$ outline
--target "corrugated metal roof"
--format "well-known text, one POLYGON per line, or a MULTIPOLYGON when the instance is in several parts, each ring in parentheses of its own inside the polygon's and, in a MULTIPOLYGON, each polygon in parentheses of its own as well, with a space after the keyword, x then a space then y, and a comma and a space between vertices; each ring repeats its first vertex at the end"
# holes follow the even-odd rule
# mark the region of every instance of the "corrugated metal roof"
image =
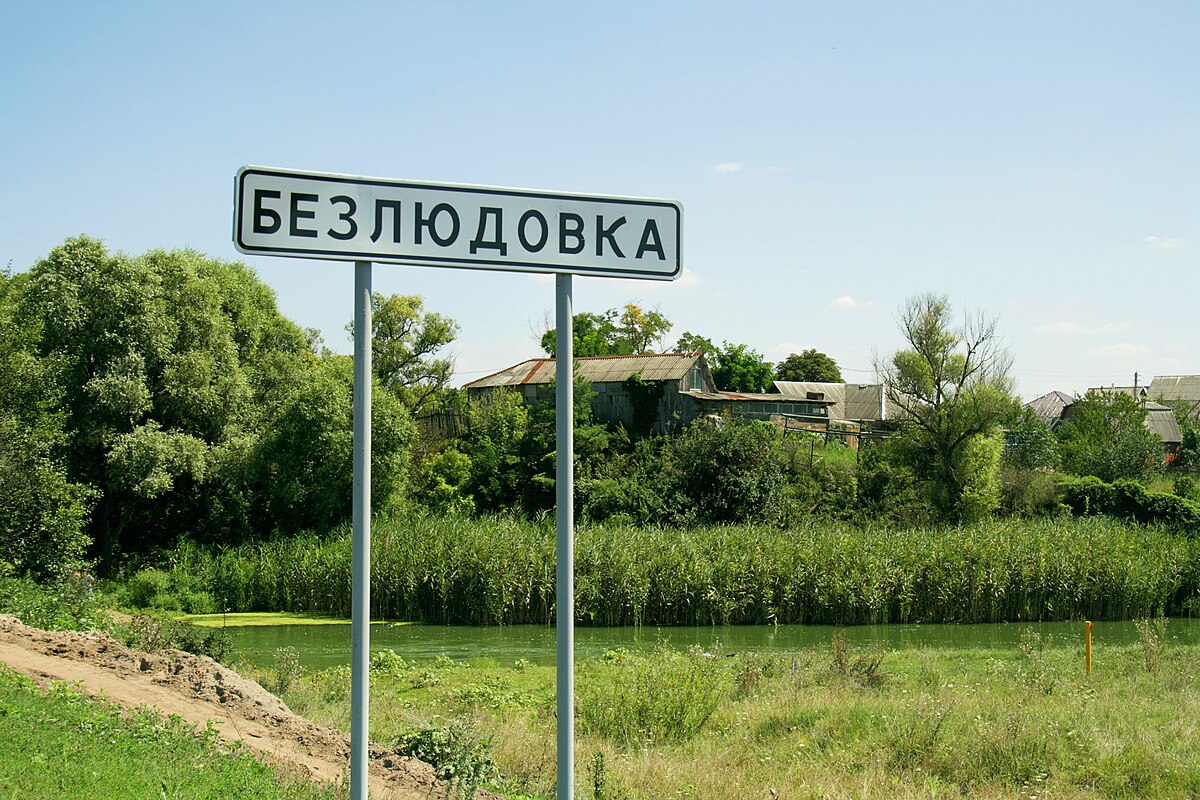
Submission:
POLYGON ((1070 395, 1060 391, 1052 391, 1025 404, 1029 408, 1046 424, 1052 427, 1061 419, 1064 409, 1075 402, 1075 398, 1070 395))
POLYGON ((846 388, 845 383, 815 382, 785 381, 775 381, 774 386, 783 396, 805 399, 811 394, 821 396, 813 399, 821 399, 831 401, 836 404, 845 402, 846 388))
POLYGON ((1182 399, 1195 403, 1200 401, 1200 375, 1183 375, 1181 376, 1155 376, 1150 385, 1150 394, 1154 397, 1160 397, 1168 401, 1182 399))
MULTIPOLYGON (((618 356, 584 357, 575 359, 576 373, 592 383, 621 382, 639 373, 645 381, 681 380, 687 377, 689 371, 702 357, 702 352, 686 353, 651 354, 618 356)), ((556 359, 552 358, 531 359, 464 385, 465 389, 509 386, 549 384, 554 378, 556 367, 556 359)))
POLYGON ((1158 404, 1148 404, 1148 411, 1144 426, 1157 436, 1164 443, 1173 444, 1182 443, 1182 433, 1173 411, 1168 407, 1149 408, 1149 406, 1158 404))
POLYGON ((810 400, 803 397, 789 396, 778 393, 759 393, 719 391, 715 392, 694 392, 689 392, 689 396, 702 400, 734 402, 739 401, 753 401, 775 403, 810 403, 816 405, 829 406, 833 405, 833 401, 827 400, 810 400))
POLYGON ((825 400, 832 400, 834 404, 830 408, 830 416, 835 419, 880 421, 886 418, 885 390, 883 384, 857 384, 814 382, 775 381, 775 386, 783 395, 806 400, 809 394, 823 395, 825 400))

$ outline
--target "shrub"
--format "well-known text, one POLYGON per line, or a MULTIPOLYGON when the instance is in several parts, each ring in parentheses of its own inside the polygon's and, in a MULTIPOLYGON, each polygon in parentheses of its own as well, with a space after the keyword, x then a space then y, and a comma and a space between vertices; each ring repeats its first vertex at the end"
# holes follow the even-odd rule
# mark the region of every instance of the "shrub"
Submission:
POLYGON ((663 468, 666 489, 678 515, 685 520, 713 523, 759 521, 775 522, 782 511, 781 490, 785 482, 775 429, 768 423, 714 425, 698 420, 664 449, 663 468))
POLYGON ((490 746, 487 740, 480 737, 468 723, 462 720, 454 720, 440 725, 427 725, 399 736, 395 743, 398 753, 418 758, 432 765, 438 777, 448 781, 447 798, 473 798, 477 788, 485 781, 496 776, 498 771, 490 753, 490 746))
POLYGON ((1129 480, 1119 480, 1113 484, 1108 484, 1092 476, 1064 480, 1063 502, 1077 514, 1106 514, 1135 521, 1142 524, 1160 524, 1193 536, 1200 526, 1200 505, 1175 494, 1148 491, 1142 484, 1129 480))

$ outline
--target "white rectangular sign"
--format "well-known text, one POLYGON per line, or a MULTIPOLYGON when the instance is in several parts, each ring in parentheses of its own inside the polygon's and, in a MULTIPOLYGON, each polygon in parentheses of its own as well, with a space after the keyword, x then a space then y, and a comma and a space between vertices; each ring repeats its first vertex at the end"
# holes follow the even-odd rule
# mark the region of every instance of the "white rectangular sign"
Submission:
POLYGON ((674 201, 547 192, 533 190, 396 180, 247 166, 238 171, 235 182, 234 244, 244 254, 398 263, 411 265, 672 280, 681 275, 682 208, 674 201))

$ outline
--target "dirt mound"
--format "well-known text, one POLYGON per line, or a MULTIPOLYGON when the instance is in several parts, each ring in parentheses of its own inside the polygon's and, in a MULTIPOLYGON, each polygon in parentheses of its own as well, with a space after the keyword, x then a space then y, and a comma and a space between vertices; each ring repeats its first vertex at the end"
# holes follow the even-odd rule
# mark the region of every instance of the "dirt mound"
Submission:
MULTIPOLYGON (((84 690, 128 707, 151 706, 168 715, 175 714, 192 724, 202 726, 212 719, 221 739, 229 744, 238 740, 285 773, 324 782, 347 780, 350 749, 349 734, 313 724, 292 713, 279 698, 210 658, 175 650, 147 653, 132 651, 105 633, 49 632, 28 627, 12 616, 0 615, 0 662, 41 682, 74 681, 84 690)), ((445 784, 437 780, 431 765, 372 744, 368 760, 371 798, 415 799, 447 796, 445 784)), ((480 791, 478 798, 495 798, 499 796, 480 791)))

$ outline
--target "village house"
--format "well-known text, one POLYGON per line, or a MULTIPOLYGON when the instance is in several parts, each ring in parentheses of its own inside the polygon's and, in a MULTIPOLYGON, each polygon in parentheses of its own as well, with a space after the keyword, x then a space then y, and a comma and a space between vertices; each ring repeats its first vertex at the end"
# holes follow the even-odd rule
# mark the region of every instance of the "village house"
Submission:
MULTIPOLYGON (((644 384, 660 385, 651 432, 661 433, 675 425, 684 424, 705 413, 697 401, 698 397, 716 392, 711 373, 701 352, 589 357, 575 358, 575 375, 588 381, 595 396, 591 404, 597 418, 609 423, 620 423, 632 429, 634 423, 635 401, 626 382, 637 375, 644 384)), ((495 390, 504 389, 518 391, 527 405, 552 400, 556 362, 555 358, 534 358, 466 384, 467 395, 473 399, 495 390)))
MULTIPOLYGON (((575 358, 576 375, 588 381, 595 396, 592 403, 596 418, 633 428, 636 400, 629 382, 636 375, 643 385, 653 384, 661 387, 655 396, 657 405, 650 432, 662 433, 702 417, 729 420, 761 420, 782 424, 784 428, 857 433, 864 423, 880 422, 891 417, 882 385, 782 382, 775 382, 776 393, 718 392, 702 352, 588 357, 575 358)), ((494 390, 505 389, 519 392, 526 404, 545 402, 553 398, 554 358, 533 358, 464 385, 469 397, 476 398, 494 390)))
MULTIPOLYGON (((1090 392, 1127 394, 1135 398, 1146 411, 1145 427, 1159 439, 1163 446, 1163 461, 1168 467, 1178 454, 1182 444, 1182 433, 1172 407, 1148 400, 1146 396, 1152 396, 1152 388, 1127 386, 1119 387, 1111 386, 1091 388, 1090 392)), ((1076 398, 1059 391, 1053 391, 1025 404, 1052 430, 1065 420, 1070 418, 1076 398)))

